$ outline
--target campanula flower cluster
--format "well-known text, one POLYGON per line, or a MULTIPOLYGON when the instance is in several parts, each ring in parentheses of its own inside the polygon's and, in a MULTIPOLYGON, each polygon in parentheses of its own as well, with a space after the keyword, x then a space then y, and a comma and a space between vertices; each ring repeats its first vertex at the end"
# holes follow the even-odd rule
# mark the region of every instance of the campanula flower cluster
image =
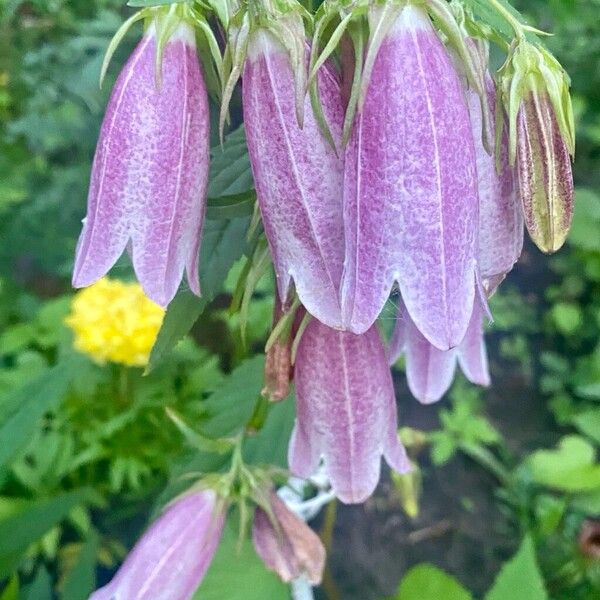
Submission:
MULTIPOLYGON (((244 126, 261 222, 276 278, 276 317, 266 359, 265 396, 280 401, 294 380, 297 418, 289 447, 289 470, 307 479, 322 465, 338 498, 345 503, 364 502, 378 484, 382 457, 400 474, 412 467, 398 436, 398 416, 390 365, 404 354, 409 390, 422 403, 437 402, 451 385, 457 365, 474 384, 490 385, 483 329, 490 318, 488 299, 520 258, 525 228, 542 252, 556 252, 564 242, 572 219, 574 130, 567 74, 541 44, 530 41, 529 29, 496 0, 489 3, 515 31, 504 65, 496 75, 490 71, 485 31, 458 0, 325 0, 313 17, 295 0, 212 1, 207 4, 183 3, 143 9, 129 21, 145 19, 144 35, 117 79, 102 126, 92 170, 87 213, 77 248, 73 284, 83 288, 101 279, 125 250, 129 253, 136 276, 149 299, 164 307, 173 299, 185 275, 190 290, 200 296, 199 259, 208 188, 210 120, 208 92, 196 46, 196 35, 204 36, 222 81, 221 132, 227 119, 228 104, 240 78, 244 126), (395 332, 386 345, 376 322, 391 299, 397 310, 395 332), (198 11, 210 8, 222 20, 223 40, 198 11), (224 59, 214 55, 226 43, 224 59)), ((92 598, 188 599, 205 574, 223 529, 230 492, 215 483, 192 491, 173 502, 145 534, 112 582, 92 598)), ((254 543, 265 564, 287 581, 302 575, 317 584, 323 572, 324 552, 317 537, 271 493, 255 493, 254 543)))

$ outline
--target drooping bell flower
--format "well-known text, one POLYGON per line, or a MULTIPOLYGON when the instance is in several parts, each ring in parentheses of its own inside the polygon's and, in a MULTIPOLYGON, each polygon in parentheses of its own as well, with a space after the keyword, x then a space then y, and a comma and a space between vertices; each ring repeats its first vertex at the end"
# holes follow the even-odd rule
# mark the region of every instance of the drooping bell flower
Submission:
POLYGON ((410 470, 409 462, 397 434, 397 414, 393 384, 384 349, 378 330, 375 326, 360 335, 334 330, 313 319, 304 331, 298 347, 295 366, 295 381, 297 416, 289 450, 289 462, 292 473, 306 478, 314 474, 322 457, 333 489, 340 500, 346 503, 360 503, 370 496, 378 483, 382 454, 393 469, 402 472, 410 470))
POLYGON ((371 30, 388 27, 376 55, 368 81, 363 104, 358 108, 345 157, 344 208, 346 243, 346 259, 341 295, 344 326, 357 334, 369 329, 381 311, 396 281, 412 320, 430 343, 443 351, 458 345, 464 337, 472 313, 476 279, 476 236, 478 213, 476 162, 468 111, 460 80, 447 51, 438 37, 426 12, 422 7, 409 4, 396 11, 392 20, 383 11, 371 26, 371 30))
POLYGON ((399 307, 398 318, 388 351, 390 364, 394 364, 402 354, 405 354, 407 383, 413 396, 423 404, 430 404, 439 401, 451 386, 458 363, 468 380, 475 384, 487 387, 490 383, 489 371, 483 329, 485 312, 478 297, 474 304, 473 312, 466 335, 458 347, 445 351, 441 351, 432 345, 421 333, 415 325, 402 302, 399 307))
POLYGON ((219 542, 224 524, 224 511, 215 493, 211 489, 188 494, 172 503, 142 536, 110 583, 92 594, 89 600, 189 600, 197 589, 210 564, 219 542))
POLYGON ((270 498, 270 515, 258 506, 255 512, 253 527, 253 540, 255 549, 267 567, 278 574, 284 582, 288 583, 302 576, 306 577, 311 584, 317 585, 321 583, 326 557, 326 551, 319 537, 308 525, 289 509, 276 493, 271 493, 270 498))
POLYGON ((209 159, 209 118, 207 92, 197 54, 194 31, 184 20, 175 25, 164 46, 159 78, 157 75, 157 39, 161 34, 161 22, 158 16, 153 20, 120 74, 111 95, 100 133, 92 170, 87 213, 77 248, 73 278, 74 287, 88 286, 106 274, 127 247, 130 253, 136 275, 147 296, 161 306, 166 306, 175 295, 185 270, 191 291, 199 295, 198 259, 201 231, 204 218, 209 159))
MULTIPOLYGON (((479 202, 479 220, 478 265, 481 278, 488 296, 512 269, 522 253, 524 230, 523 218, 514 170, 509 164, 508 149, 508 139, 505 133, 501 140, 498 172, 495 156, 490 156, 483 146, 482 137, 482 110, 479 96, 473 90, 467 90, 467 97, 476 152, 479 202)), ((495 84, 488 73, 486 80, 490 114, 495 110, 496 98, 495 84)))
MULTIPOLYGON (((250 34, 247 56, 242 78, 244 119, 250 159, 262 218, 276 270, 278 292, 283 302, 287 303, 292 283, 305 308, 319 320, 333 327, 341 327, 339 289, 344 253, 341 188, 343 173, 342 161, 323 134, 308 97, 304 101, 302 128, 297 121, 296 83, 289 52, 271 32, 259 28, 250 34)), ((339 82, 331 68, 327 67, 319 71, 319 82, 324 116, 334 140, 340 141, 343 116, 339 82)))
POLYGON ((574 119, 569 90, 569 77, 555 58, 541 46, 537 46, 521 38, 518 44, 513 46, 505 63, 499 72, 500 90, 504 108, 508 117, 509 153, 511 165, 516 163, 519 187, 525 223, 532 240, 543 252, 550 253, 557 251, 564 243, 571 225, 573 212, 573 182, 571 160, 575 147, 574 119))

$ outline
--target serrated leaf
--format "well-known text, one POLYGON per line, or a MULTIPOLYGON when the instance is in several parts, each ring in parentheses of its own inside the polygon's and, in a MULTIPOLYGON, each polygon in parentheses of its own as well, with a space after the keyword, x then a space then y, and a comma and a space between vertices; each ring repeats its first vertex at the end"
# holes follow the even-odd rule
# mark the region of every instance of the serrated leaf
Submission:
POLYGON ((168 307, 164 320, 151 353, 147 371, 153 370, 174 347, 191 329, 208 304, 222 289, 227 275, 231 267, 247 250, 246 235, 250 221, 249 217, 228 220, 206 221, 203 236, 200 265, 200 274, 202 297, 198 298, 189 290, 181 290, 168 307))
POLYGON ((432 565, 426 564, 422 564, 414 567, 404 576, 394 600, 472 600, 472 595, 454 578, 438 568, 432 565))
POLYGON ((261 392, 263 381, 264 358, 261 354, 240 364, 222 383, 219 389, 212 394, 203 404, 206 414, 199 427, 203 434, 212 438, 219 438, 233 436, 243 428, 252 415, 256 402, 261 392))
POLYGON ((254 185, 247 148, 244 128, 241 126, 226 137, 222 147, 218 145, 211 150, 211 161, 209 179, 208 195, 210 199, 246 193, 254 189, 254 185))
POLYGON ((273 572, 268 571, 256 553, 249 539, 245 539, 238 553, 237 542, 237 531, 231 522, 226 525, 221 542, 211 565, 201 585, 192 600, 289 600, 290 596, 289 589, 273 572))
POLYGON ((530 537, 526 535, 516 555, 503 566, 492 587, 486 596, 484 600, 548 600, 548 596, 544 586, 544 582, 537 563, 533 541, 530 537))

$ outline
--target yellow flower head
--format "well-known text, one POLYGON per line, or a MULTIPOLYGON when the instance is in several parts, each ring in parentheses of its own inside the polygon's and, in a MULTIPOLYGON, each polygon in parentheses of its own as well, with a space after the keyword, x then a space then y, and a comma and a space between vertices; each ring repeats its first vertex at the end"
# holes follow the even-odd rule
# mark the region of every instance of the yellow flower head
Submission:
POLYGON ((78 292, 72 301, 71 310, 65 321, 75 334, 74 348, 90 356, 97 362, 101 364, 109 361, 130 366, 145 366, 164 317, 164 310, 145 296, 140 285, 136 283, 125 283, 121 281, 103 278, 91 286, 78 292))

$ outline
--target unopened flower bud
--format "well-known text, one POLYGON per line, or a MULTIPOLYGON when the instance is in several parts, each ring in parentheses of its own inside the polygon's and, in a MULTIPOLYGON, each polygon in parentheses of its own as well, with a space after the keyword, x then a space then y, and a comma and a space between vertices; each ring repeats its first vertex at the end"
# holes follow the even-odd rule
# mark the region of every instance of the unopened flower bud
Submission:
POLYGON ((573 212, 573 183, 570 154, 565 141, 562 136, 549 96, 543 92, 532 91, 524 98, 517 117, 517 171, 526 226, 533 241, 543 252, 550 253, 557 251, 564 243, 571 225, 573 212))
MULTIPOLYGON (((499 81, 503 106, 508 117, 509 141, 509 154, 511 165, 516 163, 525 223, 533 241, 545 253, 555 252, 563 245, 572 221, 573 203, 573 183, 570 156, 574 155, 575 139, 573 113, 569 90, 570 80, 558 61, 541 46, 536 46, 525 40, 520 40, 511 49, 508 59, 499 72, 499 81)), ((503 135, 502 129, 498 127, 497 140, 503 135)))
POLYGON ((288 509, 285 503, 274 493, 270 495, 270 504, 271 514, 267 514, 262 508, 257 508, 255 513, 253 529, 253 538, 255 549, 268 568, 274 571, 287 583, 303 575, 314 585, 320 584, 326 560, 326 551, 320 539, 310 527, 296 515, 288 509))

